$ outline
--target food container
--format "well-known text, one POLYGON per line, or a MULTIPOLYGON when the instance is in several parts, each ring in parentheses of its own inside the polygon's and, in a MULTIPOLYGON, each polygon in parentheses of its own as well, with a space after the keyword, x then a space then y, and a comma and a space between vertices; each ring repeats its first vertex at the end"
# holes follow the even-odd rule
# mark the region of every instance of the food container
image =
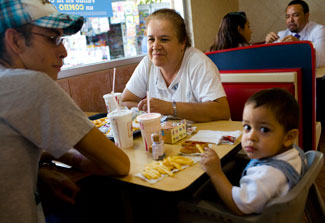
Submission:
POLYGON ((179 122, 170 121, 164 122, 161 127, 161 132, 163 141, 166 143, 171 144, 175 143, 184 138, 187 136, 186 131, 186 122, 187 121, 183 120, 179 122))

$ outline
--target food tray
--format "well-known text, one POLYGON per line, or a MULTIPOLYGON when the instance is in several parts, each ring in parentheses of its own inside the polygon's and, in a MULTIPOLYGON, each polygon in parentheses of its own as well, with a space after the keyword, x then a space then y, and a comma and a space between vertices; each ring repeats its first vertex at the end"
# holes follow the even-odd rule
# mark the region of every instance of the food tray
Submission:
MULTIPOLYGON (((107 113, 98 113, 100 114, 93 115, 88 117, 90 121, 91 120, 96 120, 102 118, 107 117, 107 113)), ((135 136, 139 135, 141 131, 139 130, 141 129, 138 129, 133 131, 133 136, 135 136)), ((108 138, 112 141, 114 142, 114 138, 111 136, 107 136, 107 138, 108 138)))

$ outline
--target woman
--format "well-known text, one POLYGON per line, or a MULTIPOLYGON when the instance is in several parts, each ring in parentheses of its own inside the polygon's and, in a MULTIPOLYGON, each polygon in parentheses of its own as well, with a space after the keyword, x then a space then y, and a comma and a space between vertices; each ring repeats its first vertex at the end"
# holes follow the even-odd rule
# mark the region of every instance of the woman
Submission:
POLYGON ((251 38, 252 31, 251 31, 249 22, 247 19, 245 12, 231 12, 226 14, 223 19, 220 25, 218 33, 214 43, 210 48, 210 51, 213 51, 226 49, 249 45, 251 38))
POLYGON ((184 20, 175 10, 169 9, 161 9, 150 15, 147 19, 148 55, 140 63, 134 72, 125 89, 122 95, 122 103, 129 107, 137 107, 141 110, 147 111, 146 91, 149 91, 150 99, 150 108, 151 112, 156 112, 166 115, 171 115, 198 122, 204 122, 225 119, 229 119, 230 115, 228 102, 220 80, 220 75, 218 70, 214 63, 205 55, 197 49, 191 47, 191 43, 186 31, 184 20))

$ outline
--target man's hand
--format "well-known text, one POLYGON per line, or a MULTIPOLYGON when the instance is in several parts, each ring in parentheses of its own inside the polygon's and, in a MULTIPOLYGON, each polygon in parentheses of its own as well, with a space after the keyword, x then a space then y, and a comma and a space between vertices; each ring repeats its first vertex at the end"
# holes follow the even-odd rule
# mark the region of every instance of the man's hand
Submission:
POLYGON ((289 35, 285 37, 280 41, 283 42, 288 42, 299 41, 299 39, 291 35, 289 35))
POLYGON ((268 34, 267 35, 265 39, 265 43, 272 43, 277 40, 279 39, 279 37, 276 33, 272 32, 271 32, 268 34))
POLYGON ((45 201, 50 201, 54 199, 56 200, 60 200, 70 204, 75 204, 75 200, 76 196, 80 189, 71 179, 62 173, 54 169, 49 168, 45 167, 41 167, 39 171, 39 175, 38 184, 40 194, 42 202, 45 201))
MULTIPOLYGON (((164 115, 173 115, 173 113, 172 102, 165 101, 157 98, 151 98, 150 101, 150 112, 155 112, 160 113, 164 115)), ((147 103, 147 99, 145 98, 140 101, 137 107, 138 107, 138 109, 143 111, 147 111, 148 107, 147 103)))

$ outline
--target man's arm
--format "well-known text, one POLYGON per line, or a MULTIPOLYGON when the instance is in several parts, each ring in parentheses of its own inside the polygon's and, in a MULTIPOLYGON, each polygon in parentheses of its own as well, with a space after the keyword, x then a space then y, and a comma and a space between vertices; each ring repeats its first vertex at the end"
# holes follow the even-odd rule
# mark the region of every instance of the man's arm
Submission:
POLYGON ((321 28, 314 31, 315 37, 314 35, 314 40, 312 41, 315 48, 316 54, 316 67, 321 67, 325 66, 325 27, 324 24, 321 28))
POLYGON ((111 141, 102 133, 95 127, 91 131, 79 141, 74 147, 78 151, 100 167, 106 175, 128 175, 130 168, 130 162, 128 156, 111 141))

